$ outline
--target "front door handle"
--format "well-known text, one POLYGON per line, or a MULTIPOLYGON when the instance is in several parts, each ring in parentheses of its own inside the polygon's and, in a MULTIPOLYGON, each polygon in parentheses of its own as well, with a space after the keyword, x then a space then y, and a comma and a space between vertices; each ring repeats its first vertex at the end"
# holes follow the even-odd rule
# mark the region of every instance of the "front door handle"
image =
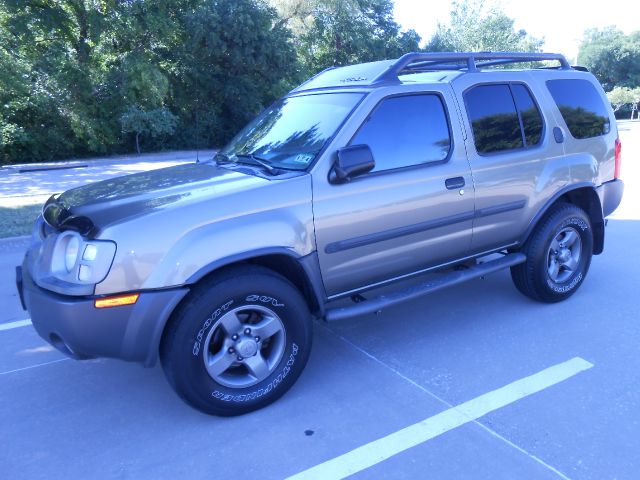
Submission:
POLYGON ((465 185, 465 181, 463 177, 453 177, 445 180, 445 185, 447 189, 451 190, 463 188, 465 185))

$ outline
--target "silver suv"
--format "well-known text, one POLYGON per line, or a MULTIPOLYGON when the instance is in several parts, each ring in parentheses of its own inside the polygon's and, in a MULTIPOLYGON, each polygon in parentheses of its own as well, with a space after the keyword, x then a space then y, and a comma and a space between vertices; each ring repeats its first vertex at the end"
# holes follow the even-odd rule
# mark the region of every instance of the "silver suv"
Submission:
POLYGON ((600 85, 591 74, 555 54, 472 53, 446 54, 412 53, 398 59, 337 68, 320 73, 265 110, 210 161, 126 176, 70 190, 48 200, 35 227, 32 243, 17 274, 18 290, 40 336, 73 358, 114 357, 151 366, 159 358, 170 384, 189 405, 211 414, 236 415, 271 404, 294 384, 308 359, 312 341, 312 318, 336 320, 372 312, 509 266, 517 290, 542 302, 557 302, 571 296, 585 279, 593 255, 603 252, 606 218, 620 203, 624 184, 619 180, 620 146, 614 116, 600 85), (424 277, 383 296, 363 297, 363 292, 422 273, 424 277), (506 64, 549 61, 558 66, 506 69, 506 64), (354 303, 335 307, 333 301, 346 298, 354 303))

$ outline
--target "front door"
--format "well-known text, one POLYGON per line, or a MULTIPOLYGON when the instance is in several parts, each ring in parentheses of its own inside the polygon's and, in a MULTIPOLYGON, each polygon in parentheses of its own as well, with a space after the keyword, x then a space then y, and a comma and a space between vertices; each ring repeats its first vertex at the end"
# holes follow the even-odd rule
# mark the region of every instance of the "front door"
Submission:
MULTIPOLYGON (((369 144, 377 164, 372 172, 358 177, 345 184, 330 184, 326 175, 336 154, 325 156, 327 164, 315 170, 313 175, 314 217, 318 253, 326 290, 330 297, 335 297, 369 286, 463 257, 470 247, 474 206, 474 191, 457 112, 448 111, 445 105, 453 104, 450 92, 445 87, 426 92, 399 93, 382 98, 374 91, 359 108, 360 126, 355 132, 347 132, 341 145, 369 144)), ((357 113, 352 121, 359 122, 357 113)))

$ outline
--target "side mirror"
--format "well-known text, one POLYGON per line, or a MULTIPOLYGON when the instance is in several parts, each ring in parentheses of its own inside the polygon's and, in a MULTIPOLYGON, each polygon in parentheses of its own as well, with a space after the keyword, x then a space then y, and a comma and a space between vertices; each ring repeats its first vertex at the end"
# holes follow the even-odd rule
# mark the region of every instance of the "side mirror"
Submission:
POLYGON ((372 151, 368 145, 361 144, 344 147, 337 151, 337 159, 330 173, 329 178, 330 183, 338 184, 347 182, 357 176, 370 172, 375 167, 375 162, 372 151))

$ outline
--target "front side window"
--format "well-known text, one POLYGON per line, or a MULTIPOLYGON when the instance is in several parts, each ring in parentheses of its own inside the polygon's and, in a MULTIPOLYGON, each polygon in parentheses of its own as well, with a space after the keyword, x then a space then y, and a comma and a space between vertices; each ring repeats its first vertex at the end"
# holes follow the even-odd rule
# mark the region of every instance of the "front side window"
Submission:
POLYGON ((298 170, 304 170, 312 163, 327 141, 334 136, 338 129, 363 97, 362 93, 336 93, 299 96, 282 99, 265 110, 249 124, 221 150, 216 158, 221 161, 240 161, 244 159, 266 163, 271 167, 298 170))
POLYGON ((589 81, 580 79, 565 79, 561 80, 550 80, 546 82, 549 90, 557 105, 572 136, 577 139, 584 139, 604 135, 610 132, 610 121, 608 112, 601 97, 594 86, 589 81))
POLYGON ((448 158, 451 147, 451 138, 446 114, 440 97, 435 94, 418 94, 386 98, 376 107, 351 141, 350 145, 365 144, 371 148, 375 161, 373 172, 444 161, 448 158))

